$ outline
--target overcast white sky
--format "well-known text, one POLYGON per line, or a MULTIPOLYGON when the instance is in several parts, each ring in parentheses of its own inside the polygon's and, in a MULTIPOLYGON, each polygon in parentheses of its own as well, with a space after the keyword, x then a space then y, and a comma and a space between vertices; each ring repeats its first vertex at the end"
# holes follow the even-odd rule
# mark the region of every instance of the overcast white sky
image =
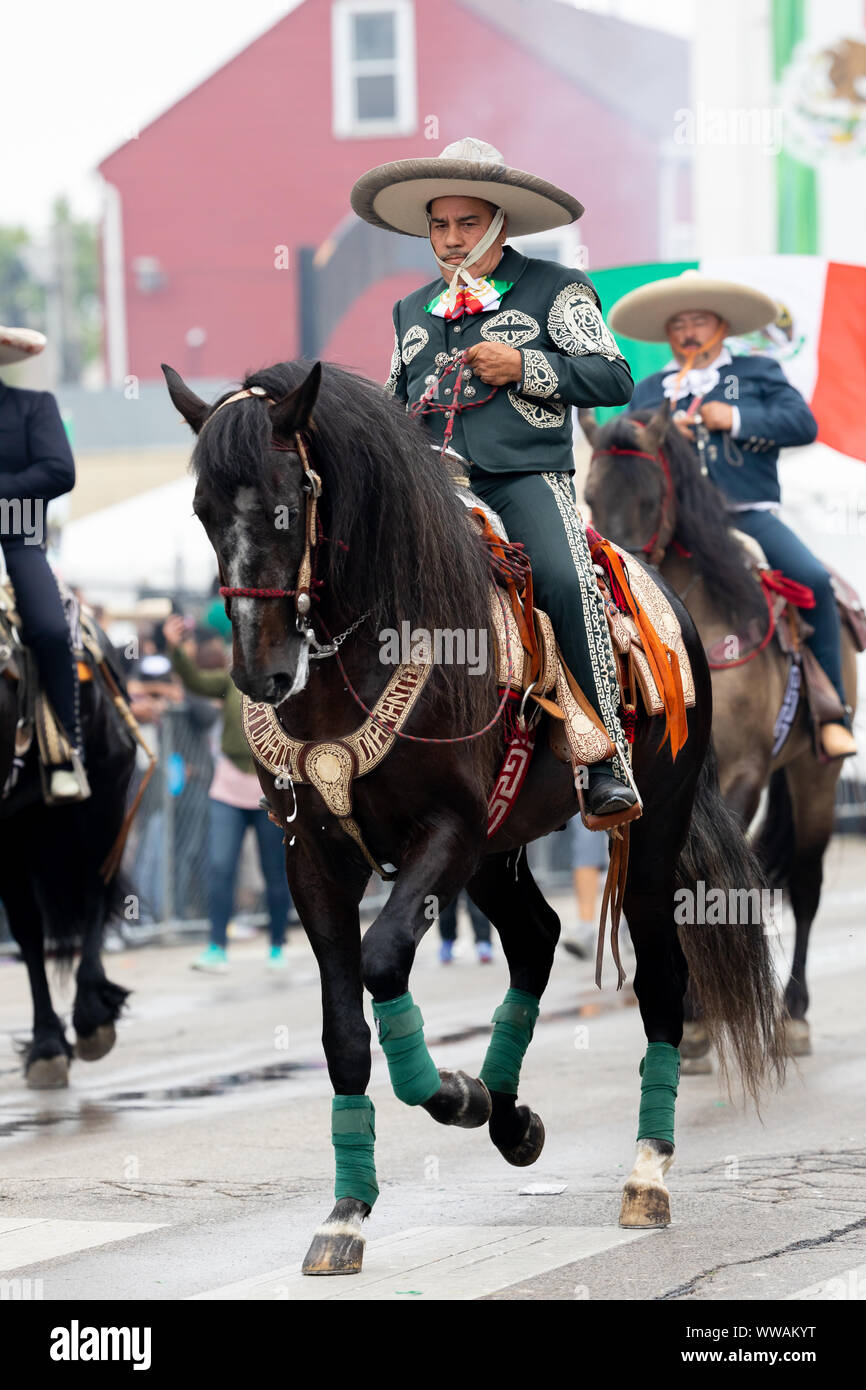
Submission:
MULTIPOLYGON (((27 0, 5 6, 1 32, 4 118, 0 128, 0 166, 3 170, 0 215, 1 224, 21 223, 37 230, 45 226, 53 198, 64 192, 78 215, 97 216, 100 204, 99 180, 91 172, 103 157, 285 15, 302 0, 151 0, 134 5, 117 0, 27 0)), ((582 7, 689 35, 692 31, 695 0, 579 0, 582 7)))

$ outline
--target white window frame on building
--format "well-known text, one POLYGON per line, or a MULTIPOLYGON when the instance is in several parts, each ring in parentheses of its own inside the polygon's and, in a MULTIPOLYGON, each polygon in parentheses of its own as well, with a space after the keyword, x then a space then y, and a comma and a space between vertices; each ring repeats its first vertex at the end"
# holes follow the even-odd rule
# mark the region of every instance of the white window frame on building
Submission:
POLYGON ((575 267, 586 271, 588 264, 588 256, 583 245, 581 234, 575 225, 570 224, 539 233, 528 234, 520 237, 506 236, 507 243, 524 255, 545 260, 552 260, 568 267, 575 267))
POLYGON ((333 130, 336 138, 361 138, 413 134, 417 128, 417 98, 414 0, 335 0, 332 9, 333 130), (352 51, 353 21, 358 15, 388 13, 394 16, 395 53, 391 58, 357 60, 352 51), (362 118, 358 116, 357 81, 359 77, 393 75, 395 87, 395 112, 391 117, 362 118))

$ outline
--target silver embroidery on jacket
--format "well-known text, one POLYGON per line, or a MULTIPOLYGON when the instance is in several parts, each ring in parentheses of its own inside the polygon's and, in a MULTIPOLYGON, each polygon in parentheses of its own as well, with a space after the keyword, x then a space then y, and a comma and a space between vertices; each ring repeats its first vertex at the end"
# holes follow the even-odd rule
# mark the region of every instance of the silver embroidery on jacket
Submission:
POLYGON ((540 397, 548 397, 555 393, 559 384, 559 380, 551 363, 544 353, 536 349, 523 349, 524 372, 521 387, 522 393, 527 396, 540 397))
POLYGON ((540 325, 531 315, 514 308, 510 308, 501 311, 485 321, 480 331, 482 338, 488 341, 516 348, 540 335, 540 325))
POLYGON ((385 384, 385 389, 389 394, 394 395, 402 368, 402 362, 398 337, 395 329, 394 338, 394 344, 389 376, 385 384))
POLYGON ((408 365, 421 349, 425 346, 429 339, 429 332, 422 325, 412 325, 404 335, 402 341, 402 359, 404 364, 408 365))
POLYGON ((554 300, 548 315, 548 331, 553 342, 566 353, 572 356, 598 354, 609 360, 619 358, 621 354, 613 335, 605 323, 596 302, 594 293, 590 286, 574 282, 561 290, 554 300))
POLYGON ((546 404, 542 405, 539 401, 526 399, 515 391, 508 390, 508 399, 511 404, 529 424, 539 429, 560 427, 564 423, 567 408, 563 405, 546 404))

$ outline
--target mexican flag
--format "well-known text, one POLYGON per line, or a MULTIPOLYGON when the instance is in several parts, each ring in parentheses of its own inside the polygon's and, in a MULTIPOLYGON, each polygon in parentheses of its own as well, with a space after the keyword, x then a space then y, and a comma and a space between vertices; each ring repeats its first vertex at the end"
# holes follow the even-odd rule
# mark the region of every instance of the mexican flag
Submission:
MULTIPOLYGON (((606 314, 623 294, 645 283, 672 276, 692 267, 710 276, 751 285, 774 298, 781 307, 777 323, 744 338, 731 338, 726 342, 733 356, 758 352, 775 357, 791 381, 809 403, 819 424, 818 440, 850 458, 866 461, 866 265, 846 264, 811 255, 780 255, 744 258, 707 258, 702 260, 627 266, 590 272, 606 314)), ((618 341, 636 381, 662 368, 672 357, 666 344, 639 343, 622 337, 618 341)))

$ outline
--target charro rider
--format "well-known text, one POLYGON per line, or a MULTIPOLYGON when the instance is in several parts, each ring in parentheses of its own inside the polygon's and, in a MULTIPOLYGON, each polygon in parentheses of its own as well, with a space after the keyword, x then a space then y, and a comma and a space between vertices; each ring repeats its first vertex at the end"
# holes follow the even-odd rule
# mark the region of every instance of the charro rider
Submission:
MULTIPOLYGON (((50 770, 49 790, 52 801, 80 800, 90 795, 83 763, 83 751, 78 709, 77 672, 61 595, 45 553, 44 504, 72 489, 75 479, 74 461, 55 398, 50 393, 9 387, 0 380, 0 502, 5 516, 0 541, 22 624, 22 640, 33 651, 44 690, 70 745, 71 760, 50 770)), ((29 329, 0 327, 0 367, 33 357, 45 347, 44 335, 29 329)))
POLYGON ((762 355, 732 356, 723 339, 757 330, 776 319, 776 302, 751 287, 688 272, 643 286, 622 297, 610 312, 610 323, 617 332, 638 340, 670 343, 675 361, 637 384, 628 410, 654 409, 667 398, 674 409, 674 421, 687 438, 697 441, 707 473, 726 498, 732 524, 759 542, 770 565, 814 591, 815 605, 808 615, 815 634, 809 639, 814 655, 835 689, 840 707, 837 716, 821 725, 821 745, 827 758, 846 757, 856 752, 842 679, 840 621, 829 572, 777 515, 781 497, 777 466, 780 448, 810 444, 818 429, 810 408, 773 359, 762 355))
POLYGON ((485 142, 467 137, 446 147, 437 157, 400 160, 371 169, 354 185, 351 204, 358 215, 373 225, 405 234, 428 237, 442 275, 394 305, 395 344, 388 389, 411 408, 442 379, 423 417, 436 447, 447 444, 471 465, 471 489, 500 516, 511 539, 522 542, 532 562, 535 599, 552 620, 564 658, 601 719, 616 751, 613 759, 591 766, 584 798, 589 815, 608 816, 628 811, 637 801, 617 711, 619 697, 608 630, 583 527, 577 513, 573 481, 572 406, 624 404, 633 387, 629 370, 602 318, 598 298, 588 278, 577 269, 525 256, 505 243, 506 236, 534 233, 570 224, 584 209, 571 195, 537 177, 506 166, 501 153, 485 142), (458 396, 455 360, 465 352, 458 396))

